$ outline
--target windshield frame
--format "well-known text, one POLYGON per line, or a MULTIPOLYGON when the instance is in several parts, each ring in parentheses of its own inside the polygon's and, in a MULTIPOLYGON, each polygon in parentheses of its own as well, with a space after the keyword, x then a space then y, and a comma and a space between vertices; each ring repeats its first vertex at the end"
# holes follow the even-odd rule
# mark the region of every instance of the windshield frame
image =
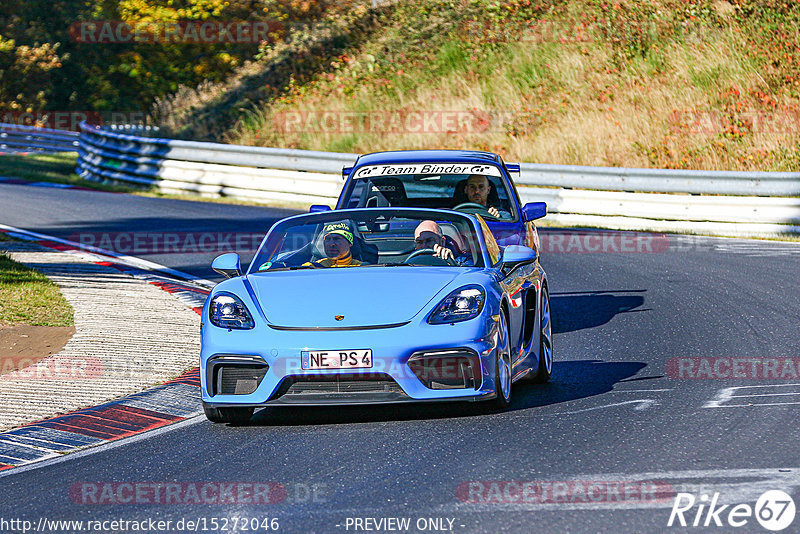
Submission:
MULTIPOLYGON (((511 219, 504 219, 486 218, 487 223, 517 223, 521 221, 519 208, 520 202, 516 188, 504 165, 493 162, 484 162, 473 165, 479 167, 491 166, 499 170, 499 176, 491 176, 499 177, 506 190, 511 215, 511 219)), ((363 209, 361 208, 344 208, 351 197, 357 183, 371 177, 358 177, 359 171, 366 167, 375 167, 390 164, 386 163, 373 162, 354 166, 348 175, 347 180, 339 197, 335 209, 338 211, 346 209, 363 209)), ((423 165, 427 164, 436 165, 468 165, 472 163, 455 160, 449 161, 423 161, 408 162, 407 165, 423 165)), ((443 207, 441 208, 414 208, 418 209, 441 209, 449 211, 457 211, 450 208, 443 207)), ((477 170, 475 174, 485 174, 477 170)), ((400 175, 388 175, 385 177, 394 176, 402 176, 400 175)), ((400 166, 404 164, 396 164, 400 166)))
POLYGON ((247 269, 245 275, 258 274, 265 274, 271 272, 285 272, 286 269, 270 271, 256 271, 257 260, 276 234, 283 234, 285 228, 294 226, 316 224, 338 221, 342 219, 356 218, 360 215, 375 214, 375 216, 382 214, 395 217, 409 216, 413 218, 440 220, 451 218, 460 218, 468 222, 474 233, 476 242, 480 248, 480 257, 484 268, 492 266, 484 236, 479 221, 475 216, 451 210, 401 207, 360 208, 346 209, 296 215, 280 220, 271 227, 263 239, 247 269))

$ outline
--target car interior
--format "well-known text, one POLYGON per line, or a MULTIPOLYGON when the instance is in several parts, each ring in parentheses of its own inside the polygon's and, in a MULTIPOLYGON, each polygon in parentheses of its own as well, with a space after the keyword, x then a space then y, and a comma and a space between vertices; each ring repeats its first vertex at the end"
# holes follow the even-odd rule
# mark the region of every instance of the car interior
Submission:
MULTIPOLYGON (((347 223, 353 234, 352 257, 366 264, 387 264, 406 263, 416 265, 452 265, 452 262, 447 262, 434 257, 430 253, 414 254, 417 250, 414 238, 414 232, 419 221, 405 219, 388 221, 362 222, 356 224, 348 219, 347 223)), ((307 262, 314 262, 326 257, 324 246, 323 224, 296 228, 290 239, 285 236, 275 260, 262 270, 300 266, 307 262)), ((455 257, 470 257, 470 262, 474 260, 471 250, 479 248, 465 234, 459 231, 455 223, 444 221, 438 221, 447 247, 451 249, 455 257)))
MULTIPOLYGON (((346 207, 350 208, 367 207, 412 207, 442 209, 451 209, 461 204, 469 202, 465 190, 468 176, 462 175, 403 175, 359 180, 353 184, 346 207)), ((498 177, 489 176, 490 188, 488 199, 489 205, 511 214, 510 202, 505 188, 498 177)))

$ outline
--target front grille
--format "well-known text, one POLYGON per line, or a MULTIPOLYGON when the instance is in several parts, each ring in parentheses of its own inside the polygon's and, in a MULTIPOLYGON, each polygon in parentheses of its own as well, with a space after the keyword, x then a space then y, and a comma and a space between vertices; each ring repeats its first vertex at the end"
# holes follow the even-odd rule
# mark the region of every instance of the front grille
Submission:
POLYGON ((334 394, 367 393, 397 393, 402 391, 398 384, 392 380, 344 380, 340 381, 332 380, 319 381, 311 380, 304 380, 293 382, 284 395, 334 394))
POLYGON ((390 376, 381 373, 361 375, 312 376, 296 376, 286 378, 270 400, 280 403, 299 403, 320 404, 333 403, 385 402, 400 401, 408 398, 401 388, 390 376))
POLYGON ((266 368, 262 367, 258 368, 245 366, 220 366, 217 379, 218 383, 217 392, 226 395, 231 394, 242 395, 254 393, 266 373, 266 368))

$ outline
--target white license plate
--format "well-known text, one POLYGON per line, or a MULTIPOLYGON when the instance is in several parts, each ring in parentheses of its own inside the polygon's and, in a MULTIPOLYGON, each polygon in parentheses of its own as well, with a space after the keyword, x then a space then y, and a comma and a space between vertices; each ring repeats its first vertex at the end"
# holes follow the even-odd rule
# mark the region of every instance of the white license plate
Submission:
POLYGON ((372 368, 372 353, 371 349, 360 349, 356 350, 348 349, 346 350, 304 351, 301 354, 301 369, 306 370, 341 369, 352 368, 372 368))

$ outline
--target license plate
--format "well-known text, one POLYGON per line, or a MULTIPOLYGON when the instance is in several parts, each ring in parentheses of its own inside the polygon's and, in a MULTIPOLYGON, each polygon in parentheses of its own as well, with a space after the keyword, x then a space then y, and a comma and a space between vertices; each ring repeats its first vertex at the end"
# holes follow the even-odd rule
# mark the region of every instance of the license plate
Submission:
POLYGON ((315 370, 357 368, 372 368, 372 353, 371 349, 364 349, 352 350, 343 350, 307 351, 301 352, 301 368, 304 370, 315 370))

